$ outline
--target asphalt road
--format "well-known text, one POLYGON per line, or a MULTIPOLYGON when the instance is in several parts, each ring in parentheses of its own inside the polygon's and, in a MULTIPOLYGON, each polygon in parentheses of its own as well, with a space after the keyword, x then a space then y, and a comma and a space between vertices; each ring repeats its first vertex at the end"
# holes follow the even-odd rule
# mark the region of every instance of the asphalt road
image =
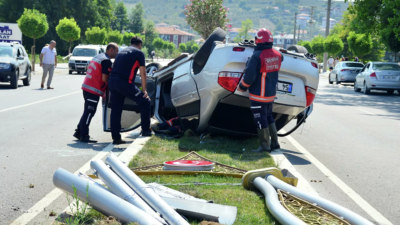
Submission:
MULTIPOLYGON (((369 95, 354 92, 352 85, 328 85, 327 74, 322 74, 312 115, 308 118, 307 123, 290 136, 335 175, 393 224, 400 224, 400 207, 398 203, 400 194, 398 174, 400 165, 399 156, 400 100, 400 95, 396 91, 392 96, 384 91, 374 91, 369 95)), ((334 182, 317 168, 316 163, 308 158, 286 138, 281 138, 284 153, 296 168, 311 184, 321 196, 334 201, 374 221, 370 214, 368 214, 339 187, 339 182, 334 182)), ((359 204, 365 207, 367 204, 359 204)))

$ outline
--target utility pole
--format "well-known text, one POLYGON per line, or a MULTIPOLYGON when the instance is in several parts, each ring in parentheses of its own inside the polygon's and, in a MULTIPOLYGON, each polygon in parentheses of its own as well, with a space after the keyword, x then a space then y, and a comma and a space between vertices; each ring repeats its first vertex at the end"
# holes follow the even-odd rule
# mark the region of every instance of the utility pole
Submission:
POLYGON ((293 45, 297 44, 296 43, 296 28, 297 16, 298 12, 295 12, 294 23, 294 32, 293 41, 293 45))
MULTIPOLYGON (((331 4, 331 0, 328 0, 327 10, 326 23, 326 30, 325 37, 327 37, 329 36, 330 24, 330 20, 331 4)), ((328 54, 326 51, 323 56, 323 72, 326 72, 327 70, 327 66, 328 54)))
MULTIPOLYGON (((300 41, 300 37, 301 33, 299 31, 298 39, 298 43, 300 41)), ((301 31, 301 27, 300 24, 298 30, 301 31)), ((304 38, 304 34, 303 32, 303 36, 304 38)), ((303 31, 304 33, 304 30, 303 31)))
POLYGON ((310 28, 310 42, 312 39, 312 27, 315 22, 315 20, 313 20, 314 14, 314 9, 317 7, 315 6, 309 6, 311 7, 310 20, 308 21, 310 28))

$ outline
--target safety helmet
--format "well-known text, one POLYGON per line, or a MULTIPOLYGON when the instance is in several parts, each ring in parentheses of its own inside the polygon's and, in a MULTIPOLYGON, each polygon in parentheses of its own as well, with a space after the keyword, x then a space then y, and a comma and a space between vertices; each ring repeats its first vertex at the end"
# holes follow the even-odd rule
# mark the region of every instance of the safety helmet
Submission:
POLYGON ((256 44, 267 43, 271 43, 273 42, 273 38, 272 33, 268 30, 264 28, 261 28, 257 33, 255 37, 255 42, 256 44))

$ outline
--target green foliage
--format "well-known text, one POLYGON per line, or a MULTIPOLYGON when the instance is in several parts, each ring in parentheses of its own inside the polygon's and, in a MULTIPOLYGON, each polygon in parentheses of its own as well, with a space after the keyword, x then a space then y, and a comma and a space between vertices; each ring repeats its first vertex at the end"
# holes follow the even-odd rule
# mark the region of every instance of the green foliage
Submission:
POLYGON ((39 38, 45 35, 49 28, 46 15, 41 13, 37 10, 33 9, 26 9, 25 7, 24 12, 18 21, 18 25, 24 35, 29 37, 35 39, 39 38))
POLYGON ((152 44, 155 48, 155 49, 159 50, 163 49, 164 42, 163 39, 159 38, 158 38, 154 39, 154 40, 152 44))
POLYGON ((275 30, 278 31, 283 31, 284 27, 284 25, 282 21, 281 21, 276 25, 275 30))
POLYGON ((109 30, 111 22, 110 21, 110 17, 111 19, 113 15, 112 10, 112 6, 110 0, 95 0, 95 4, 97 7, 99 15, 99 19, 96 23, 96 26, 102 27, 106 28, 107 32, 109 30))
POLYGON ((144 44, 145 40, 145 36, 141 34, 137 34, 129 32, 125 32, 123 35, 123 44, 127 45, 128 47, 130 44, 130 40, 131 42, 132 37, 140 37, 142 40, 144 44))
POLYGON ((342 51, 344 47, 344 45, 342 41, 338 35, 330 35, 332 36, 328 36, 325 40, 324 45, 325 52, 327 52, 332 55, 334 55, 342 51))
POLYGON ((91 220, 93 220, 91 216, 87 214, 88 210, 88 204, 89 194, 88 196, 89 189, 89 185, 87 185, 86 190, 86 199, 82 206, 82 204, 78 196, 76 187, 73 184, 72 186, 74 193, 72 197, 72 199, 70 199, 70 197, 67 193, 67 199, 70 210, 73 214, 72 217, 66 219, 66 224, 76 225, 89 223, 90 222, 94 222, 91 220))
POLYGON ((70 43, 69 52, 70 54, 71 52, 71 42, 79 39, 80 37, 81 30, 79 26, 78 26, 76 22, 73 18, 69 19, 65 18, 61 20, 60 20, 58 25, 56 28, 57 33, 60 37, 62 39, 70 43))
POLYGON ((370 34, 357 34, 354 32, 350 32, 348 37, 347 39, 349 46, 350 51, 351 51, 356 55, 360 57, 367 54, 371 52, 373 46, 372 39, 370 34))
POLYGON ((180 45, 179 43, 179 50, 182 52, 186 52, 187 48, 186 44, 185 43, 181 43, 180 45))
POLYGON ((117 30, 121 32, 126 28, 129 22, 127 12, 127 10, 123 2, 122 1, 118 3, 114 11, 114 19, 111 23, 111 27, 113 30, 117 30))
POLYGON ((146 47, 142 47, 141 51, 144 53, 146 59, 147 59, 149 54, 148 53, 148 49, 146 47))
POLYGON ((223 0, 192 0, 190 5, 185 5, 184 13, 186 17, 186 22, 192 29, 196 31, 201 35, 203 39, 207 39, 212 32, 218 27, 225 28, 227 23, 230 21, 227 16, 229 8, 222 6, 223 0))
POLYGON ((142 33, 144 30, 144 11, 142 2, 140 2, 136 4, 134 8, 132 8, 132 12, 131 14, 130 21, 129 30, 134 33, 142 33))
POLYGON ((242 24, 238 34, 234 39, 235 42, 239 42, 245 39, 252 39, 252 37, 248 34, 249 30, 251 30, 253 26, 253 21, 249 19, 246 19, 248 20, 242 21, 242 24))
POLYGON ((145 27, 144 31, 145 33, 145 46, 150 50, 148 51, 152 51, 154 48, 152 44, 154 39, 156 39, 158 37, 158 33, 156 29, 153 21, 147 21, 145 27))
POLYGON ((163 44, 162 49, 165 49, 163 50, 168 49, 169 42, 168 41, 164 41, 163 44))
POLYGON ((172 53, 171 54, 171 58, 174 58, 172 59, 179 57, 181 55, 181 51, 178 49, 174 49, 172 53))
POLYGON ((112 31, 107 34, 107 38, 108 42, 114 42, 118 44, 118 45, 122 45, 121 44, 123 40, 123 35, 117 30, 113 30, 115 31, 112 31))
POLYGON ((196 43, 192 45, 191 48, 193 52, 194 53, 198 51, 199 49, 199 45, 196 43))
POLYGON ((172 53, 175 48, 176 50, 176 46, 173 42, 169 42, 167 48, 171 53, 172 53))
POLYGON ((87 40, 89 44, 96 44, 100 45, 104 44, 105 41, 107 36, 107 32, 105 28, 101 29, 98 27, 93 27, 92 29, 90 28, 89 27, 85 33, 86 39, 87 40))
POLYGON ((186 42, 187 50, 187 52, 191 54, 194 53, 192 49, 192 46, 197 43, 193 40, 186 42))
POLYGON ((311 46, 312 46, 310 41, 306 41, 300 40, 298 43, 298 45, 300 45, 306 48, 309 53, 312 53, 313 51, 311 46))
POLYGON ((319 36, 314 37, 311 42, 311 47, 313 51, 313 53, 318 54, 323 54, 325 50, 324 47, 324 41, 325 41, 323 37, 321 35, 317 35, 319 36))

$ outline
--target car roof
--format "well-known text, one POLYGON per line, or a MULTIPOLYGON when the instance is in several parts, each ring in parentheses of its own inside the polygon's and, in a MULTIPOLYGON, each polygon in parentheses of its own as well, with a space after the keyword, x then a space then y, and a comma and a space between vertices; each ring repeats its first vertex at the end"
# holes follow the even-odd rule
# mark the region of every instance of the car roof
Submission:
POLYGON ((93 49, 98 49, 102 47, 103 46, 97 45, 79 45, 74 48, 78 48, 93 49))
POLYGON ((392 62, 371 62, 369 63, 378 64, 389 64, 400 65, 398 63, 392 62))
POLYGON ((17 42, 10 43, 6 42, 0 42, 0 46, 10 46, 8 47, 21 46, 22 48, 22 45, 17 42))

